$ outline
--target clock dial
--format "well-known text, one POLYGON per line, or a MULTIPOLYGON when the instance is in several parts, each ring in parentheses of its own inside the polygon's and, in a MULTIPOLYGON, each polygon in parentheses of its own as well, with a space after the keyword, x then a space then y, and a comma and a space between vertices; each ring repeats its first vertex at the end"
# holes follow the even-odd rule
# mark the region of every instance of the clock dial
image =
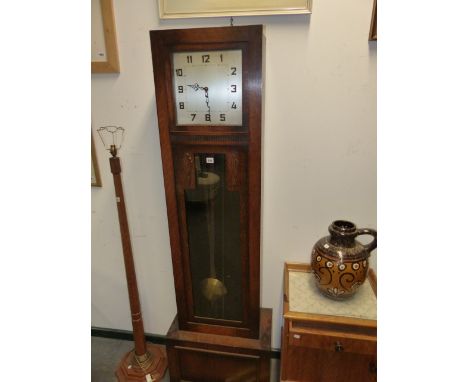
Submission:
POLYGON ((215 125, 242 126, 242 50, 193 51, 173 53, 173 89, 176 111, 177 125, 215 125))

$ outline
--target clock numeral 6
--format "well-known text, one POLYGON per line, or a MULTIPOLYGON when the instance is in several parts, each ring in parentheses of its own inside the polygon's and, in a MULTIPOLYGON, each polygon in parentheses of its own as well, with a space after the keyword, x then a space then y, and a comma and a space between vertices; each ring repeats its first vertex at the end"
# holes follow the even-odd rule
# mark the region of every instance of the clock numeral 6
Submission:
POLYGON ((178 93, 183 93, 183 86, 178 86, 178 93))
POLYGON ((183 73, 182 69, 176 69, 176 75, 178 76, 182 76, 183 74, 183 73))
POLYGON ((190 114, 192 118, 192 120, 193 122, 196 116, 196 113, 191 113, 193 114, 190 114))
POLYGON ((237 92, 237 85, 231 85, 231 92, 237 92))
POLYGON ((205 63, 209 63, 210 61, 210 55, 202 55, 202 62, 205 63))
POLYGON ((226 117, 225 114, 220 114, 220 121, 226 121, 226 117))
POLYGON ((179 102, 179 107, 180 109, 184 109, 184 102, 179 102))
POLYGON ((205 121, 211 121, 211 115, 209 114, 205 114, 205 121))

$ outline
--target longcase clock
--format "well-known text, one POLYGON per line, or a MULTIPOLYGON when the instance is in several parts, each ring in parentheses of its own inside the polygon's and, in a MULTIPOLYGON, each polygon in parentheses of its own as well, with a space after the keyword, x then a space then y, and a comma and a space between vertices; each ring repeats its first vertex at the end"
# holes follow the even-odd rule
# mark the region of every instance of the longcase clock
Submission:
POLYGON ((168 351, 171 379, 216 380, 235 374, 244 381, 253 372, 254 380, 267 380, 269 372, 265 352, 270 346, 271 324, 271 309, 260 309, 260 250, 262 63, 263 35, 261 25, 251 26, 150 31, 160 140, 178 314, 167 335, 171 342, 168 351), (210 362, 215 353, 219 369, 203 367, 203 362, 210 362), (189 365, 201 365, 191 370, 189 365))

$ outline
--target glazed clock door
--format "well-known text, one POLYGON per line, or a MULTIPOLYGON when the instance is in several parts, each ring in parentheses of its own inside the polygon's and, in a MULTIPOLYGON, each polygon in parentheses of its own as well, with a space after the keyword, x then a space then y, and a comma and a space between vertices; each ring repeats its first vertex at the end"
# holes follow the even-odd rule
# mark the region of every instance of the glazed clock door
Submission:
POLYGON ((246 152, 219 149, 208 151, 201 148, 175 149, 175 165, 177 202, 179 210, 179 222, 184 244, 182 251, 188 267, 185 280, 186 292, 192 308, 189 313, 190 319, 199 322, 223 324, 229 326, 241 326, 246 323, 247 315, 243 303, 248 297, 246 279, 242 276, 248 272, 247 266, 248 256, 247 239, 246 203, 248 198, 246 184, 246 152))
POLYGON ((181 330, 254 338, 258 338, 260 319, 260 226, 262 75, 262 49, 263 39, 262 26, 252 26, 167 30, 150 32, 156 93, 159 134, 162 158, 178 315, 178 325, 181 330))

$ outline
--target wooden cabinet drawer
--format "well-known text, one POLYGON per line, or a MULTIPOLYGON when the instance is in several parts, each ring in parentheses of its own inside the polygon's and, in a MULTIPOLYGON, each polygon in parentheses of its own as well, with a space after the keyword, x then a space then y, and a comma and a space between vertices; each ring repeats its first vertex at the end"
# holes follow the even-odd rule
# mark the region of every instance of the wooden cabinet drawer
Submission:
POLYGON ((331 333, 323 334, 308 332, 290 331, 288 340, 288 344, 291 346, 305 347, 340 353, 350 353, 375 355, 377 351, 376 337, 354 335, 336 334, 331 333))

